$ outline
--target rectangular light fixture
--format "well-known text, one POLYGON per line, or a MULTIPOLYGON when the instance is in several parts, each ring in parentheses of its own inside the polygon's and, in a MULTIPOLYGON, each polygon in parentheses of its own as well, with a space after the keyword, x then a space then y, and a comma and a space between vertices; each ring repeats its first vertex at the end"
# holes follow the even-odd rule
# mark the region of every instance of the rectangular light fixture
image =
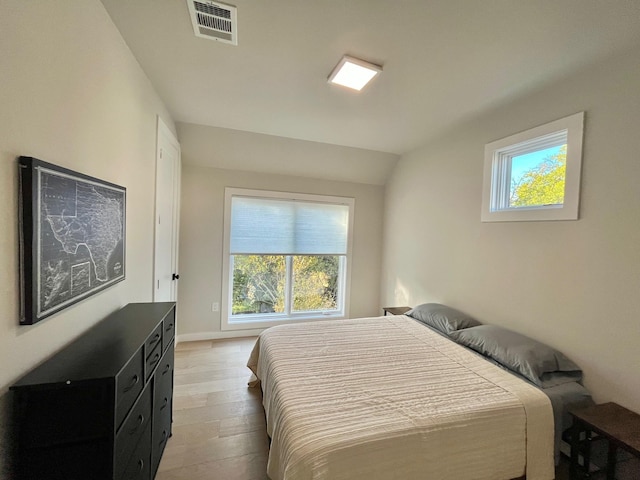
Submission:
POLYGON ((382 71, 382 67, 356 58, 345 55, 335 67, 328 78, 328 82, 350 88, 359 91, 366 85, 376 76, 382 71))

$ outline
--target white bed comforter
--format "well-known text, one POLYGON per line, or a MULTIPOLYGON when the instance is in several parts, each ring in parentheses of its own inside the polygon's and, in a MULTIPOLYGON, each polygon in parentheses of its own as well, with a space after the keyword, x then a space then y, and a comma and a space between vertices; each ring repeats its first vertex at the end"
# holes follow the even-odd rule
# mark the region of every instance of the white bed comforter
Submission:
POLYGON ((433 480, 505 480, 526 475, 528 480, 549 480, 554 478, 553 447, 553 416, 549 400, 541 391, 406 316, 327 321, 274 327, 261 333, 247 364, 262 385, 268 433, 272 439, 268 464, 268 476, 274 480, 410 479, 433 480))

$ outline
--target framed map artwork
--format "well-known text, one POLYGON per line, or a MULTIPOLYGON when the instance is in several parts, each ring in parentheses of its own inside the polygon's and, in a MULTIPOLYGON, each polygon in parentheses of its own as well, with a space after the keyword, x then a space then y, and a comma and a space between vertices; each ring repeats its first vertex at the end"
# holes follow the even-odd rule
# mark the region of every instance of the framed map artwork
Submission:
POLYGON ((125 279, 126 188, 29 157, 20 157, 19 161, 20 259, 20 278, 21 296, 20 323, 26 325, 33 324, 125 279))

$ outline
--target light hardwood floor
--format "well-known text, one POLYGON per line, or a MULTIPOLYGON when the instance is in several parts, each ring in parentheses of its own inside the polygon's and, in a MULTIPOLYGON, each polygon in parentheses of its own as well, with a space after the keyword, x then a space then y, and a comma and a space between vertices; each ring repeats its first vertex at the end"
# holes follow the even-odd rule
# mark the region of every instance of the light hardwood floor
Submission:
POLYGON ((255 337, 217 341, 190 342, 178 344, 175 351, 173 435, 168 442, 156 476, 156 480, 267 480, 266 471, 268 444, 260 391, 246 386, 251 374, 245 363, 255 342, 255 337))
MULTIPOLYGON (((260 391, 246 386, 251 374, 245 366, 256 337, 237 339, 181 343, 176 348, 175 356, 173 436, 168 441, 163 458, 160 464, 156 480, 268 480, 266 473, 268 443, 260 391)), ((628 462, 619 469, 619 479, 638 479, 637 473, 640 469, 639 463, 628 462)), ((564 458, 556 472, 556 480, 568 480, 568 462, 564 458)), ((592 476, 593 480, 605 479, 602 473, 592 476)))

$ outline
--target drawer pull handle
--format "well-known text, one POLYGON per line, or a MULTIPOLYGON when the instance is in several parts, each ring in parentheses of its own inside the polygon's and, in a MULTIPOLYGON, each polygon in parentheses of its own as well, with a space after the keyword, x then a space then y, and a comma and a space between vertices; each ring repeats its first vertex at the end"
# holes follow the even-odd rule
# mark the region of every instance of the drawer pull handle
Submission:
POLYGON ((143 414, 140 414, 138 417, 138 424, 129 430, 129 434, 131 435, 135 434, 135 433, 144 422, 145 420, 145 418, 143 414))
POLYGON ((139 377, 136 373, 132 378, 131 383, 123 389, 123 393, 124 391, 125 393, 129 391, 138 383, 140 378, 139 377))
POLYGON ((163 410, 168 404, 168 398, 166 397, 165 396, 163 404, 160 408, 160 410, 163 410))
POLYGON ((159 446, 163 446, 161 445, 166 441, 167 437, 167 431, 165 430, 163 430, 162 435, 162 437, 159 443, 159 446))
POLYGON ((139 459, 138 462, 138 466, 140 471, 142 471, 144 467, 144 461, 143 459, 139 459))
POLYGON ((149 344, 152 345, 158 342, 160 338, 160 334, 158 333, 156 333, 152 339, 149 344))
POLYGON ((163 375, 169 372, 170 368, 170 364, 166 364, 164 371, 162 372, 162 376, 163 375))
POLYGON ((150 363, 150 366, 157 364, 160 358, 160 354, 158 353, 156 353, 150 363))
POLYGON ((166 327, 165 331, 169 331, 173 329, 174 324, 172 323, 171 323, 166 327))

